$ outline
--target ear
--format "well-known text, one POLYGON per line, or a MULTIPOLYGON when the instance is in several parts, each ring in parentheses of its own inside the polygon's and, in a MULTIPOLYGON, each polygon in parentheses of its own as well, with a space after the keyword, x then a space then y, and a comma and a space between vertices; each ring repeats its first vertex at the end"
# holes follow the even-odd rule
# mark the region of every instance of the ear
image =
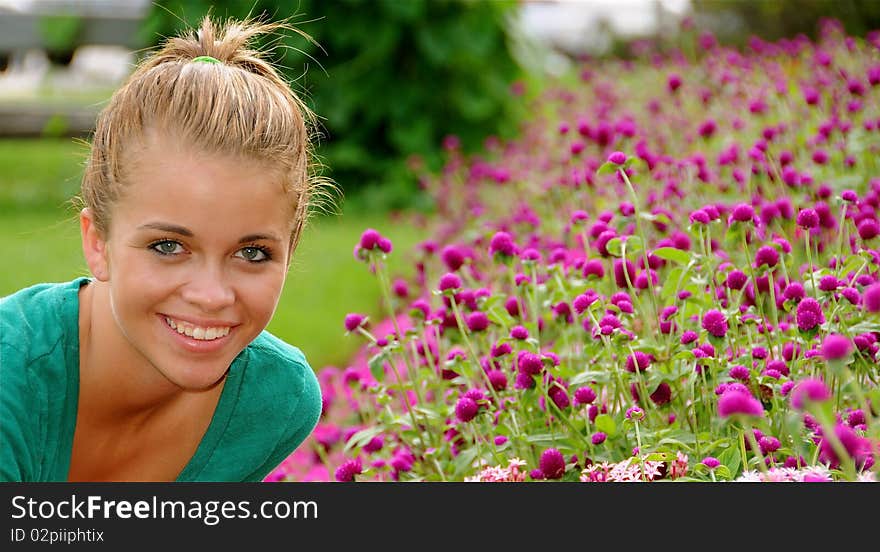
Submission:
POLYGON ((109 281, 109 260, 107 252, 107 244, 97 227, 95 223, 94 216, 89 208, 84 208, 79 214, 82 244, 85 260, 91 272, 98 281, 109 281))

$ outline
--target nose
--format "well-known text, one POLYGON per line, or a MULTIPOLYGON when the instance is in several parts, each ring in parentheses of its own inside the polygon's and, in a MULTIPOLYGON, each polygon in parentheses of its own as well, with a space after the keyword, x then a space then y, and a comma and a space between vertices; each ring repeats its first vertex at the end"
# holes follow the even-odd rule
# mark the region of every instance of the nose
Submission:
POLYGON ((223 276, 223 271, 217 268, 203 267, 182 290, 182 296, 184 300, 197 307, 204 312, 216 313, 233 304, 235 299, 235 294, 230 282, 223 276))

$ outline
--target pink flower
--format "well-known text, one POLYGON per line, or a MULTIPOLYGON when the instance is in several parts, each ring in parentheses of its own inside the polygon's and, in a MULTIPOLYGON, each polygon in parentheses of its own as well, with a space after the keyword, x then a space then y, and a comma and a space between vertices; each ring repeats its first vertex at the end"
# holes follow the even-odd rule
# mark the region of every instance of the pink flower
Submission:
POLYGON ((758 417, 762 417, 764 412, 763 405, 748 392, 736 390, 726 390, 720 397, 718 401, 718 415, 724 418, 734 415, 742 415, 758 417))

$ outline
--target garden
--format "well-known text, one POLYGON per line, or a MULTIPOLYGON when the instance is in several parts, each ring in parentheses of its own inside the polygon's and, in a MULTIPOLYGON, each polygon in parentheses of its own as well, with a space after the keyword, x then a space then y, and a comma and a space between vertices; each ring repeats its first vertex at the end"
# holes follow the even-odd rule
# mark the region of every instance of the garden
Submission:
POLYGON ((439 172, 424 171, 420 183, 437 205, 433 214, 410 219, 420 238, 409 245, 392 238, 395 224, 364 225, 348 236, 348 253, 357 265, 357 278, 374 286, 383 311, 350 310, 335 322, 357 350, 345 363, 315 367, 324 393, 324 412, 314 433, 266 481, 422 482, 876 482, 880 468, 880 169, 880 31, 851 37, 837 20, 824 19, 815 40, 802 35, 773 41, 752 37, 744 47, 722 46, 711 33, 692 30, 692 48, 662 51, 647 43, 635 43, 632 59, 589 60, 535 92, 518 82, 509 92, 528 114, 514 139, 489 137, 478 152, 466 154, 455 134, 444 139, 445 164, 439 172))

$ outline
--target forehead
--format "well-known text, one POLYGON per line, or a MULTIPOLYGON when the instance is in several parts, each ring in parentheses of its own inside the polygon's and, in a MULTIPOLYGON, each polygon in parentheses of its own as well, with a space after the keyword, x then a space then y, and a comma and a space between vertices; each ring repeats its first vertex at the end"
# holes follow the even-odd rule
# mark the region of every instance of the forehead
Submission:
POLYGON ((196 226, 214 232, 247 228, 273 226, 275 231, 292 228, 292 199, 286 189, 279 169, 257 159, 220 153, 209 153, 181 144, 176 140, 151 139, 130 152, 126 160, 125 180, 122 196, 116 206, 114 217, 123 216, 139 220, 164 218, 171 222, 196 226))

